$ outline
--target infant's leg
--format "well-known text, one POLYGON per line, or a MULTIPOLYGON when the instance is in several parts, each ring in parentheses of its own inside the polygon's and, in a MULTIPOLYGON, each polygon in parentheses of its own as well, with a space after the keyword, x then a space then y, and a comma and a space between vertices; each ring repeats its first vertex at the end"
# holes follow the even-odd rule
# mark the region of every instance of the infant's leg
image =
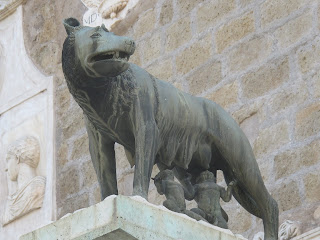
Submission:
POLYGON ((195 213, 194 211, 184 210, 183 213, 194 219, 198 221, 202 220, 207 222, 206 219, 199 214, 195 213))
POLYGON ((183 212, 181 211, 185 209, 182 209, 175 203, 177 202, 175 202, 171 200, 166 200, 163 202, 163 206, 164 206, 170 210, 176 212, 181 213, 183 212))

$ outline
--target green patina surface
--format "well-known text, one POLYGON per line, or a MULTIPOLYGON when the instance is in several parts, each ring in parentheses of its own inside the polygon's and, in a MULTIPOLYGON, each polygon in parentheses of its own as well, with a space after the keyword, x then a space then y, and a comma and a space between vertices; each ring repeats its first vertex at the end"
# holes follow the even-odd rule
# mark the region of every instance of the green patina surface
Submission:
POLYGON ((112 194, 117 194, 116 169, 114 149, 115 142, 122 144, 125 148, 130 162, 135 165, 134 184, 133 194, 147 197, 152 168, 156 163, 161 170, 175 168, 177 178, 182 181, 187 173, 192 175, 191 181, 193 184, 201 172, 208 170, 214 173, 218 170, 222 170, 227 183, 233 181, 237 183, 234 189, 233 194, 240 204, 254 215, 263 219, 264 223, 266 240, 272 240, 277 239, 278 218, 278 210, 276 202, 271 198, 264 184, 250 144, 246 136, 230 115, 217 104, 209 100, 192 96, 177 89, 168 83, 157 79, 141 68, 133 64, 128 63, 129 56, 133 54, 135 49, 134 41, 127 37, 117 36, 110 32, 103 26, 94 28, 81 26, 77 20, 71 18, 64 21, 68 36, 64 44, 62 63, 69 90, 82 109, 87 120, 87 127, 90 145, 90 153, 100 186, 102 199, 112 194))

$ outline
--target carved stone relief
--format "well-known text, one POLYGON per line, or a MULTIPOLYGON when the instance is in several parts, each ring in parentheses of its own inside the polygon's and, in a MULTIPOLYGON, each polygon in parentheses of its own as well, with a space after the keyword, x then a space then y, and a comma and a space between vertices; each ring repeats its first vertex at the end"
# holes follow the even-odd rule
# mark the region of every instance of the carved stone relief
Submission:
MULTIPOLYGON (((299 222, 289 221, 291 220, 287 220, 281 224, 279 228, 278 236, 279 240, 290 240, 300 235, 301 233, 299 222)), ((259 232, 254 235, 253 240, 264 240, 264 237, 263 232, 259 232)))
POLYGON ((289 221, 291 220, 286 220, 285 222, 280 225, 279 230, 279 239, 282 240, 289 240, 301 234, 300 227, 298 223, 297 222, 289 221))
POLYGON ((88 26, 100 26, 103 22, 108 29, 112 29, 112 27, 116 22, 120 21, 125 18, 129 10, 133 8, 137 4, 139 0, 82 0, 83 4, 88 8, 88 11, 84 14, 83 19, 83 25, 88 26))
POLYGON ((6 170, 8 177, 8 181, 16 182, 18 188, 14 190, 10 188, 14 185, 8 184, 9 194, 3 219, 3 224, 5 225, 22 216, 42 206, 45 192, 45 185, 46 179, 45 177, 36 175, 36 169, 40 160, 40 145, 38 140, 32 136, 26 136, 17 140, 8 147, 6 158, 7 165, 6 170))
POLYGON ((128 0, 119 0, 117 1, 103 1, 98 10, 99 12, 102 16, 102 18, 106 19, 110 18, 112 19, 116 18, 118 13, 124 9, 127 5, 128 4, 128 0))
POLYGON ((14 12, 17 8, 19 6, 24 2, 27 0, 1 0, 0 3, 0 21, 4 19, 14 12))
POLYGON ((13 12, 7 8, 13 1, 0 10, 0 122, 0 239, 18 240, 19 236, 49 223, 55 219, 55 193, 53 188, 55 176, 54 168, 53 135, 53 84, 52 77, 46 77, 37 69, 29 58, 25 50, 22 25, 22 6, 17 6, 13 12), (1 19, 2 14, 7 14, 5 18, 1 19))

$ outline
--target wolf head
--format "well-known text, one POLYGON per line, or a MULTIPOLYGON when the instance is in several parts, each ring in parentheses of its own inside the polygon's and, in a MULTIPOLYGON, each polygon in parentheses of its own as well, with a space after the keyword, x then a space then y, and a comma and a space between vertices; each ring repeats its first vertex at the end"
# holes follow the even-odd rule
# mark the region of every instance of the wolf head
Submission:
POLYGON ((111 77, 116 76, 127 70, 129 66, 128 62, 129 58, 134 52, 135 48, 135 44, 133 40, 127 37, 118 36, 108 30, 104 25, 96 27, 91 27, 81 26, 78 20, 72 18, 64 19, 63 25, 64 24, 66 31, 68 35, 67 40, 68 40, 69 48, 73 48, 75 61, 80 63, 81 66, 88 76, 93 77, 111 77))

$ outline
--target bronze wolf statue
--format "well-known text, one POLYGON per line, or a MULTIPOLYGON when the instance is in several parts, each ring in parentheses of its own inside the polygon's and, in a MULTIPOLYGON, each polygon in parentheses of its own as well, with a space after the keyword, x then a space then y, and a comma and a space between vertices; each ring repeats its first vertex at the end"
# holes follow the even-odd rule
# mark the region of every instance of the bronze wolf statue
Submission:
POLYGON ((175 88, 171 84, 157 79, 141 68, 127 61, 135 49, 135 42, 127 37, 117 36, 106 29, 104 25, 97 27, 83 27, 75 18, 70 18, 63 21, 68 35, 63 46, 62 61, 63 69, 70 92, 82 109, 86 120, 86 125, 89 137, 89 148, 92 160, 100 186, 102 199, 113 194, 117 194, 116 168, 114 146, 116 142, 124 146, 129 160, 135 166, 133 188, 133 194, 147 198, 150 179, 153 166, 157 163, 161 170, 175 168, 177 178, 181 180, 187 174, 192 175, 192 182, 202 172, 206 170, 216 173, 217 170, 222 170, 227 184, 234 180, 237 184, 234 188, 233 195, 246 210, 263 220, 265 232, 265 240, 277 240, 278 218, 278 209, 276 201, 269 194, 263 182, 254 154, 247 138, 236 122, 218 104, 206 99, 192 96, 175 88))

